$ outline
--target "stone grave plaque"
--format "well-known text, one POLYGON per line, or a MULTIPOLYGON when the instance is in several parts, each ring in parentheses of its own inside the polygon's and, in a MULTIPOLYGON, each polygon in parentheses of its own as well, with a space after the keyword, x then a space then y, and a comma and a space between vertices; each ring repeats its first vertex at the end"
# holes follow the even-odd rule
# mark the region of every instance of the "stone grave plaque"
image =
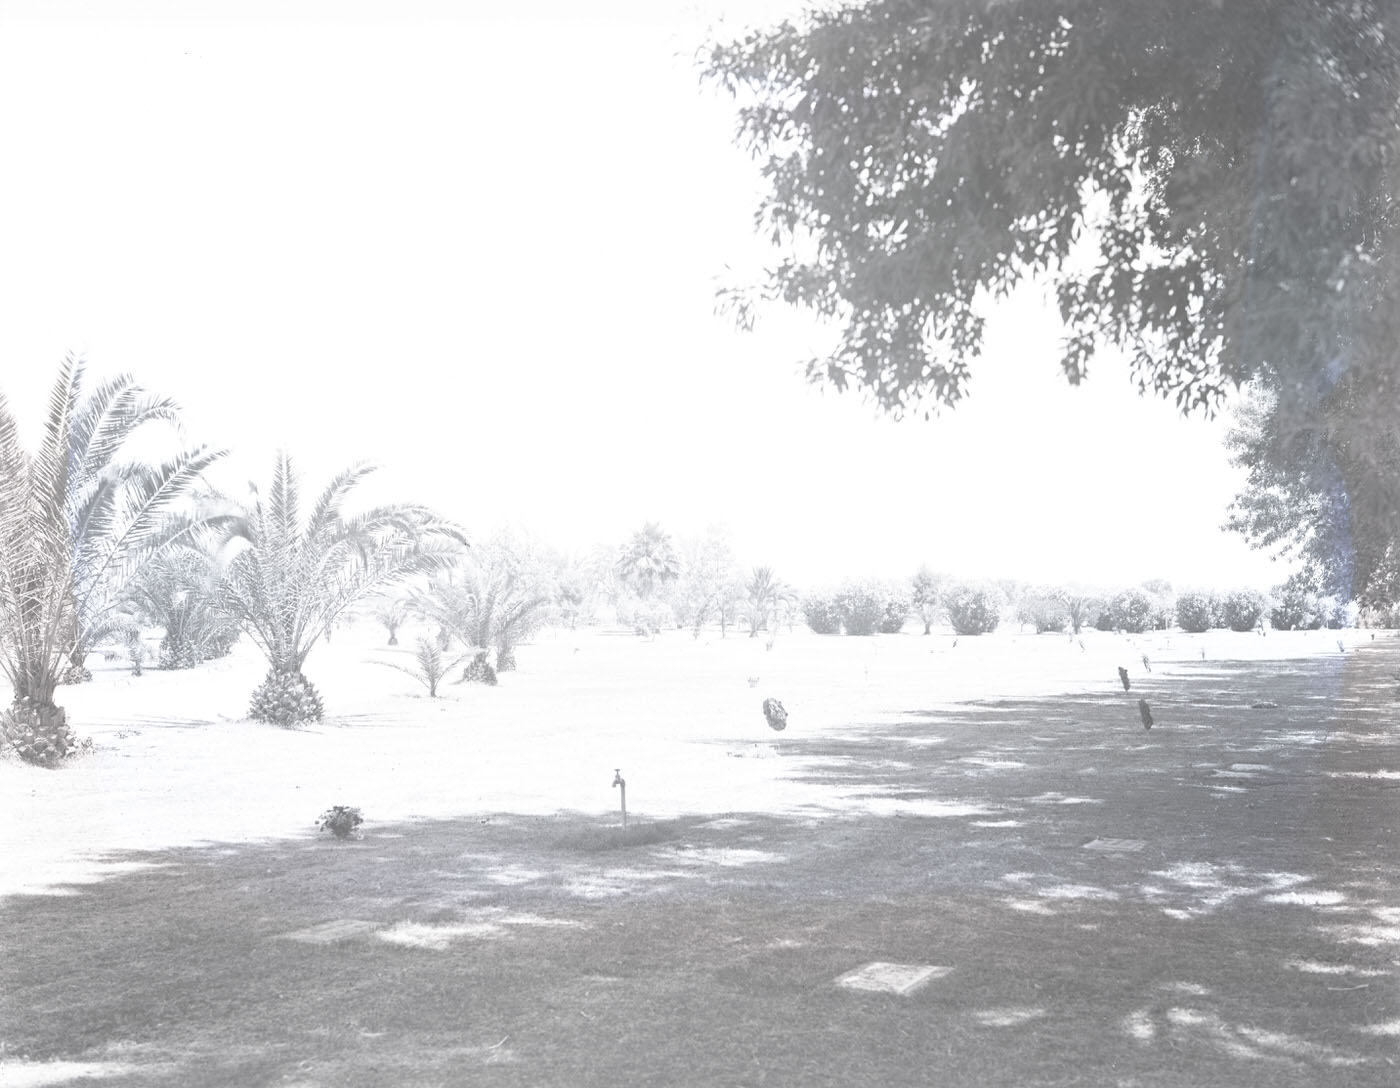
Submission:
POLYGON ((836 984, 846 989, 907 995, 920 988, 932 979, 946 975, 952 968, 943 966, 887 963, 876 961, 846 973, 836 979, 836 984))
POLYGON ((1111 838, 1096 838, 1085 844, 1084 849, 1100 852, 1134 852, 1142 850, 1146 842, 1142 840, 1111 838))

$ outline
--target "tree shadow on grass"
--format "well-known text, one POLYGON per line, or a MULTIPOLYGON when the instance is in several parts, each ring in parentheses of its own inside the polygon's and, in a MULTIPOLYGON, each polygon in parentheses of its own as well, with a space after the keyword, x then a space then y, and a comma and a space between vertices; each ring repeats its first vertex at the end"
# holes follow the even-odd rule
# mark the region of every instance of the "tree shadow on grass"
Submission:
POLYGON ((1395 666, 1393 654, 1284 672, 1259 661, 1134 683, 1134 692, 968 705, 831 741, 784 735, 778 748, 794 774, 830 785, 831 806, 805 814, 737 812, 649 824, 623 844, 614 818, 576 813, 368 825, 362 840, 309 839, 130 854, 113 861, 151 866, 61 895, 11 898, 0 904, 0 1055, 15 1069, 51 1059, 107 1064, 107 1085, 749 1084, 1084 1084, 1086 1066, 1106 1071, 1104 1083, 1169 1085, 1392 1084, 1399 1027, 1396 792, 1379 771, 1400 768, 1400 747, 1367 693, 1395 666), (906 996, 842 990, 836 978, 874 961, 945 967, 947 972, 906 996), (1150 735, 1134 722, 1139 696, 1162 709, 1150 735), (1310 696, 1331 692, 1321 715, 1310 696))

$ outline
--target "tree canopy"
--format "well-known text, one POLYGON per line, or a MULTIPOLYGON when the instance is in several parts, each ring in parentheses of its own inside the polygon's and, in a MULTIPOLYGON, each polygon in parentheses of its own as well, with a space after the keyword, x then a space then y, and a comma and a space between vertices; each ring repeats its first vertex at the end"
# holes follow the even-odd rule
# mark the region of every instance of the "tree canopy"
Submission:
MULTIPOLYGON (((1052 291, 1065 327, 1059 366, 1077 384, 1104 347, 1124 352, 1140 390, 1169 398, 1185 412, 1213 413, 1242 383, 1254 381, 1269 393, 1268 415, 1247 454, 1291 482, 1293 536, 1341 536, 1364 555, 1345 577, 1358 591, 1371 582, 1400 518, 1383 482, 1396 457, 1397 342, 1395 168, 1400 155, 1400 4, 1385 0, 871 0, 817 13, 710 48, 704 74, 737 97, 740 142, 760 159, 768 187, 756 220, 780 254, 760 283, 725 296, 744 319, 765 299, 808 308, 837 322, 841 337, 830 356, 806 364, 812 380, 863 391, 891 413, 934 412, 962 400, 984 340, 989 302, 1031 279, 1052 291), (1328 488, 1341 497, 1346 516, 1299 529, 1328 488)), ((1345 565, 1335 547, 1326 563, 1335 572, 1345 565)))
POLYGON ((891 410, 960 400, 985 331, 983 301, 1034 275, 1052 283, 1068 331, 1060 364, 1072 382, 1083 377, 1096 348, 1109 343, 1128 349, 1138 381, 1189 408, 1214 406, 1231 385, 1268 369, 1316 394, 1393 319, 1377 305, 1391 297, 1395 220, 1389 183, 1400 135, 1400 58, 1394 46, 1400 7, 1385 0, 1112 0, 876 0, 820 13, 712 49, 706 74, 739 96, 741 142, 762 159, 769 188, 758 217, 784 255, 759 292, 839 318, 845 329, 835 355, 811 365, 816 376, 865 388, 891 410))

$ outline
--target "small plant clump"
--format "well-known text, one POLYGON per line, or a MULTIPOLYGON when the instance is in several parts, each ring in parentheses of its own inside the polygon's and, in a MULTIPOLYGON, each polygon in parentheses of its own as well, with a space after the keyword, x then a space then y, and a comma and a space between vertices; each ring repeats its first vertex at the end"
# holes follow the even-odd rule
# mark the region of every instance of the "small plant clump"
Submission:
POLYGON ((316 825, 319 829, 328 831, 337 838, 342 840, 351 838, 363 821, 361 810, 357 807, 337 805, 325 811, 318 820, 316 825))
POLYGON ((24 762, 51 769, 57 767, 64 761, 91 750, 91 739, 78 740, 67 720, 66 712, 62 707, 40 705, 31 699, 21 698, 0 715, 0 748, 12 748, 24 762))
POLYGON ((271 669, 263 683, 254 691, 248 716, 256 721, 285 726, 290 726, 309 721, 320 721, 323 716, 323 706, 319 695, 311 682, 299 672, 271 669))

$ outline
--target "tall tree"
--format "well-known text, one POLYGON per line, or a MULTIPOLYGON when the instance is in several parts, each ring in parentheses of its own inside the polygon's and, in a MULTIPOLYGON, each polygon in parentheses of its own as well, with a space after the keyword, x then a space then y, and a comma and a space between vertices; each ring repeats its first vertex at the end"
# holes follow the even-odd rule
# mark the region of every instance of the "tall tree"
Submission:
POLYGON ((1230 386, 1269 368, 1300 402, 1313 402, 1344 371, 1363 361, 1393 369, 1384 331, 1395 318, 1377 305, 1393 299, 1396 221, 1390 177, 1400 144, 1400 7, 1386 0, 1177 0, 1038 0, 1031 2, 874 0, 817 13, 712 49, 708 76, 741 96, 740 140, 763 161, 769 188, 759 219, 784 254, 758 292, 839 317, 845 329, 836 353, 811 365, 812 375, 866 389, 889 409, 958 402, 983 341, 985 314, 980 295, 1003 295, 1028 276, 1053 285, 1068 332, 1060 364, 1072 382, 1081 379, 1095 350, 1106 343, 1126 349, 1141 387, 1172 396, 1185 408, 1216 405, 1230 386))
POLYGON ((457 561, 467 541, 458 528, 419 504, 390 504, 349 515, 344 508, 355 488, 375 469, 359 464, 336 474, 304 514, 299 481, 288 453, 279 454, 265 500, 254 486, 243 517, 223 530, 221 551, 227 562, 222 589, 225 603, 269 662, 269 673, 252 695, 250 718, 285 725, 320 719, 323 709, 319 694, 302 672, 307 656, 337 616, 363 598, 415 576, 447 569, 457 561))
POLYGON ((80 670, 87 637, 108 615, 115 600, 145 558, 177 536, 169 516, 189 495, 201 473, 224 453, 203 447, 185 451, 155 466, 130 457, 130 440, 149 422, 177 422, 177 408, 170 399, 151 394, 125 374, 85 392, 83 363, 69 356, 61 366, 50 396, 43 440, 33 455, 19 441, 17 421, 0 393, 0 669, 13 687, 13 704, 0 718, 0 735, 31 762, 54 766, 74 747, 65 711, 53 701, 66 658, 80 670))
POLYGON ((632 536, 616 561, 615 568, 618 577, 633 588, 642 600, 648 600, 661 584, 674 581, 680 574, 680 563, 669 534, 663 531, 658 523, 648 522, 632 536))
POLYGON ((992 300, 1030 279, 1052 290, 1066 328, 1060 367, 1077 384, 1104 346, 1125 352, 1139 388, 1173 399, 1184 411, 1214 411, 1243 381, 1258 380, 1272 395, 1267 423, 1240 451, 1261 473, 1259 501, 1290 504, 1284 522, 1317 518, 1313 539, 1334 541, 1322 562, 1334 581, 1362 593, 1388 565, 1388 542, 1400 535, 1400 505, 1392 501, 1400 380, 1395 170, 1400 154, 1400 7, 1391 0, 873 0, 816 13, 711 49, 706 74, 740 98, 740 141, 762 160, 769 189, 757 216, 781 255, 762 283, 726 296, 746 320, 764 298, 804 306, 840 322, 843 335, 831 356, 807 364, 812 379, 862 390, 894 413, 955 405, 965 394, 992 300))

